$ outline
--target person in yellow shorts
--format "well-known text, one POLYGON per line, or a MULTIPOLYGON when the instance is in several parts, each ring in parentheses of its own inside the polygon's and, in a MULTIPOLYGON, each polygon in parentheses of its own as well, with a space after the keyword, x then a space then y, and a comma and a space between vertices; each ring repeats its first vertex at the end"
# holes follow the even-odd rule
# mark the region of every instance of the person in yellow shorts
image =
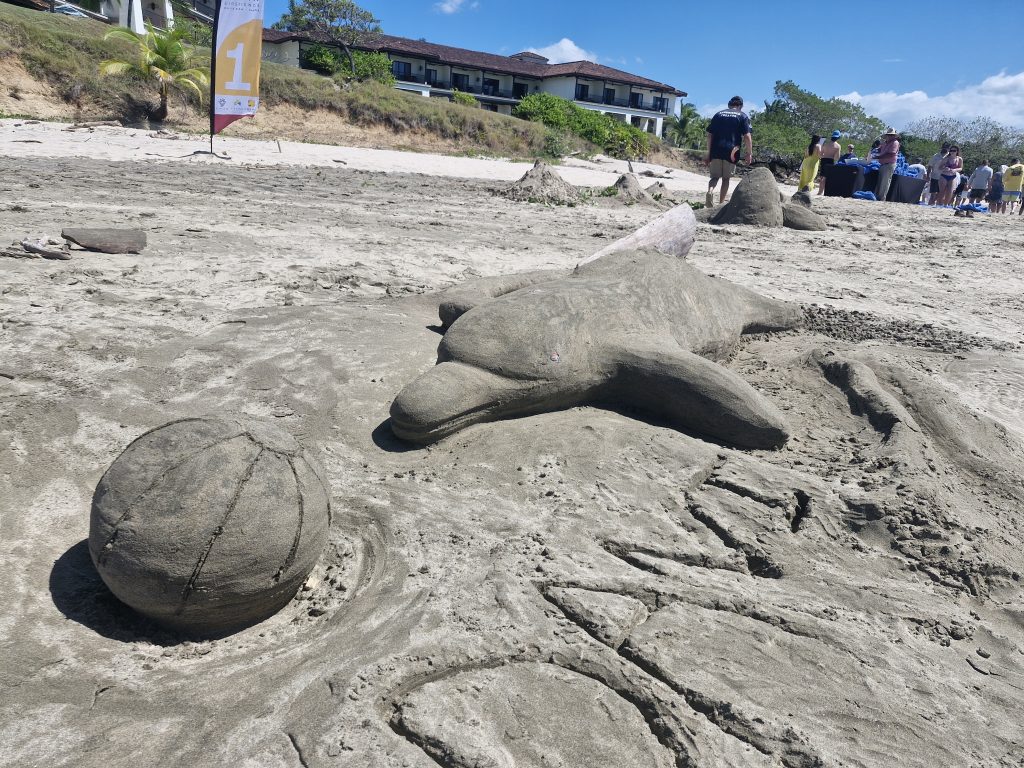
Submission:
POLYGON ((1014 206, 1021 202, 1022 190, 1024 186, 1024 167, 1019 158, 1013 158, 1003 175, 1003 202, 1007 204, 1008 210, 1011 215, 1014 211, 1014 206))

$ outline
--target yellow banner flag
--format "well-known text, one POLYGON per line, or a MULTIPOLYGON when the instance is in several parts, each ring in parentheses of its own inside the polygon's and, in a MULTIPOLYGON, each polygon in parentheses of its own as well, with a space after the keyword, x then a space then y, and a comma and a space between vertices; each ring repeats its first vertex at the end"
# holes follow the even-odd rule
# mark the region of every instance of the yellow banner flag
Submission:
POLYGON ((259 86, 264 6, 263 0, 218 0, 215 22, 216 36, 211 89, 211 134, 218 133, 235 120, 256 114, 259 103, 259 86))

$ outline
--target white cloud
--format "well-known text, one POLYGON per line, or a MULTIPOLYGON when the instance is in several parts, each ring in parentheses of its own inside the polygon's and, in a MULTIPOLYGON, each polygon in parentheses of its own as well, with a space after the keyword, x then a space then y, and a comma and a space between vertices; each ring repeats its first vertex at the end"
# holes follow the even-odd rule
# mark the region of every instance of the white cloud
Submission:
POLYGON ((699 114, 704 117, 711 117, 718 112, 727 108, 725 102, 720 104, 704 104, 699 106, 698 109, 699 114))
POLYGON ((1005 125, 1024 128, 1024 71, 1014 74, 1008 74, 1004 71, 986 78, 980 83, 962 87, 941 95, 929 96, 926 92, 919 90, 902 93, 890 91, 867 94, 861 94, 855 91, 838 97, 862 105, 868 113, 878 116, 899 129, 912 121, 931 116, 945 116, 970 120, 977 116, 987 117, 1005 125))
MULTIPOLYGON (((434 4, 435 11, 445 14, 453 14, 459 12, 465 4, 465 0, 443 0, 434 4)), ((478 3, 474 2, 468 7, 473 8, 477 7, 478 3)))
POLYGON ((598 61, 598 55, 580 47, 570 39, 563 37, 560 41, 541 48, 529 48, 525 50, 547 57, 552 64, 574 61, 586 60, 594 62, 598 61))

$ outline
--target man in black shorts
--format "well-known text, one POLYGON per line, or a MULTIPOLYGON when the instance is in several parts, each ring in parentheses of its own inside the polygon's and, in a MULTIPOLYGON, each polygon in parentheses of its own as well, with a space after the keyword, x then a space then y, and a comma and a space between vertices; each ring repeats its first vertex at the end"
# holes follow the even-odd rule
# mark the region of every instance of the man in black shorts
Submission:
POLYGON ((730 183, 730 179, 739 155, 741 142, 745 144, 747 165, 752 162, 752 140, 750 120, 742 110, 743 102, 741 97, 735 96, 728 102, 728 109, 717 112, 712 118, 707 131, 707 147, 706 160, 709 164, 710 178, 705 204, 710 208, 714 203, 714 190, 720 178, 722 181, 719 203, 725 202, 730 183))

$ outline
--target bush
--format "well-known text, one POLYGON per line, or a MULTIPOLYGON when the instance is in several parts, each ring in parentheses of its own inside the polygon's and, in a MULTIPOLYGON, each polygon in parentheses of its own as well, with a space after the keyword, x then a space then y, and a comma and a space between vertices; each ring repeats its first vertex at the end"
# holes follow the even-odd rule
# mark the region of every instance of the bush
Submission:
POLYGON ((339 70, 341 63, 337 54, 326 46, 315 44, 303 51, 301 62, 303 68, 310 69, 324 75, 330 76, 339 70))
POLYGON ((375 81, 391 87, 395 84, 395 78, 392 72, 390 59, 385 54, 377 52, 369 52, 354 50, 352 54, 355 67, 354 77, 347 56, 343 53, 337 55, 338 61, 338 68, 334 74, 334 79, 341 84, 355 81, 360 82, 375 81))
POLYGON ((563 157, 571 152, 572 148, 564 131, 548 128, 545 133, 544 150, 545 154, 553 158, 559 158, 563 157))
POLYGON ((477 100, 470 94, 453 89, 451 100, 455 103, 468 106, 477 106, 478 104, 477 100))
POLYGON ((633 126, 596 111, 582 108, 566 99, 546 93, 535 93, 525 97, 516 108, 514 115, 523 119, 541 123, 550 128, 568 131, 600 147, 610 155, 622 158, 644 157, 651 152, 651 135, 633 126))

